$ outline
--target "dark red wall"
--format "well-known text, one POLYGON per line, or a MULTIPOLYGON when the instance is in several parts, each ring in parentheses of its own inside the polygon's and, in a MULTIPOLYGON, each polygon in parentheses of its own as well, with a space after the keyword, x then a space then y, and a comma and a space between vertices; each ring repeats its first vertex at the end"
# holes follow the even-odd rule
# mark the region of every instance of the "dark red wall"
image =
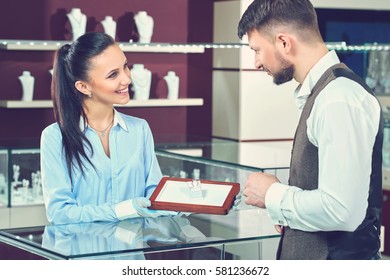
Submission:
MULTIPOLYGON (((213 0, 115 0, 111 1, 103 0, 74 1, 64 0, 14 0, 2 3, 0 11, 0 39, 49 40, 71 40, 71 29, 66 14, 74 7, 80 8, 88 17, 87 31, 103 31, 100 21, 110 14, 117 22, 117 41, 126 42, 130 39, 137 41, 138 36, 133 17, 139 10, 146 10, 154 19, 155 24, 152 42, 179 43, 212 42, 213 0)), ((150 98, 167 98, 167 88, 162 77, 171 69, 180 76, 180 98, 204 98, 206 104, 202 107, 129 108, 120 108, 121 112, 144 118, 149 122, 157 142, 169 139, 168 135, 175 135, 185 141, 192 134, 209 137, 211 132, 211 51, 207 49, 205 54, 163 54, 125 53, 130 64, 141 63, 153 72, 153 81, 150 98)), ((0 51, 0 100, 20 100, 22 92, 18 77, 24 69, 30 71, 35 78, 34 100, 50 100, 50 75, 48 70, 52 68, 53 52, 31 51, 0 51)), ((43 128, 54 121, 52 109, 8 109, 0 108, 0 145, 2 139, 25 138, 38 138, 43 128)))

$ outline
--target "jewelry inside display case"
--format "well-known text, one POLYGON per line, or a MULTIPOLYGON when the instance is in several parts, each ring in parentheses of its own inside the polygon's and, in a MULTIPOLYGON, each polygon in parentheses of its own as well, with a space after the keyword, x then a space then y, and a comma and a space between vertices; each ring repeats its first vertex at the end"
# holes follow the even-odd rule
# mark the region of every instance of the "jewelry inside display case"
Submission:
POLYGON ((4 148, 0 150, 0 207, 7 207, 33 205, 43 205, 43 198, 40 168, 40 154, 39 149, 20 149, 4 148))

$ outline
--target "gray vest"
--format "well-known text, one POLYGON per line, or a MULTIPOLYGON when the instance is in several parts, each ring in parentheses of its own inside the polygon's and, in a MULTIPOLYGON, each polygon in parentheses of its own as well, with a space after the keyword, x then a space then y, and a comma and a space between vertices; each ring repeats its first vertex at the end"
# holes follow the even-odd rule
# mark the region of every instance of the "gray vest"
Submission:
MULTIPOLYGON (((382 200, 381 194, 382 190, 382 154, 383 132, 383 120, 381 114, 380 126, 374 146, 372 158, 372 172, 371 176, 368 203, 368 207, 365 219, 359 227, 353 232, 336 231, 328 232, 307 232, 286 227, 282 236, 279 246, 277 256, 278 259, 370 259, 378 252, 380 245, 379 237, 380 233, 382 200)), ((338 77, 345 77, 351 79, 360 84, 369 92, 373 94, 372 90, 359 77, 343 64, 340 63, 333 66, 326 71, 314 87, 304 106, 295 135, 291 159, 289 185, 297 186, 305 190, 312 190, 318 188, 318 149, 309 140, 307 136, 307 128, 306 123, 316 98, 327 84, 338 77)))

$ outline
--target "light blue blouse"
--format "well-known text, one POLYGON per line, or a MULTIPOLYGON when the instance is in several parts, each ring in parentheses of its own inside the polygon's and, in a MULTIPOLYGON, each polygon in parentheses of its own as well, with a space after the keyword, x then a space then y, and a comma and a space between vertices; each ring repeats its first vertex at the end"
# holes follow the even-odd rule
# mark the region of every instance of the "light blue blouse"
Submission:
POLYGON ((100 221, 114 221, 122 218, 116 211, 116 206, 121 202, 137 197, 149 197, 162 177, 161 171, 155 154, 153 137, 149 126, 145 120, 122 114, 115 110, 114 119, 114 124, 110 131, 109 139, 110 159, 105 153, 99 138, 95 131, 87 126, 84 131, 87 138, 93 146, 93 155, 86 149, 95 168, 85 161, 85 176, 82 175, 78 167, 73 169, 72 176, 72 184, 69 176, 62 144, 62 136, 57 122, 44 129, 41 136, 41 163, 42 185, 48 221, 55 224, 100 221))

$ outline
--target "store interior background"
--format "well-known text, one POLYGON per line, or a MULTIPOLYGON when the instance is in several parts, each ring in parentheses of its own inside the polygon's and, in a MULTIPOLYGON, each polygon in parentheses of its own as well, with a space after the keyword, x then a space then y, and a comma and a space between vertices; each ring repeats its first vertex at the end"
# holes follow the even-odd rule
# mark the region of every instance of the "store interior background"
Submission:
MULTIPOLYGON (((100 21, 107 15, 111 15, 117 22, 117 41, 127 42, 131 39, 139 41, 133 17, 138 11, 145 10, 154 18, 155 24, 152 42, 168 43, 212 42, 213 2, 209 1, 164 0, 160 1, 142 0, 109 2, 101 0, 83 1, 68 1, 62 0, 46 1, 42 0, 32 1, 17 0, 4 2, 0 11, 0 39, 11 39, 38 40, 72 40, 71 28, 66 16, 71 8, 78 7, 87 17, 87 31, 103 31, 100 21)), ((140 62, 153 72, 151 98, 166 98, 167 90, 162 78, 170 70, 175 71, 180 78, 180 98, 193 97, 200 97, 204 99, 204 106, 193 108, 180 107, 164 108, 144 108, 118 109, 126 113, 147 119, 154 133, 156 141, 165 141, 164 137, 175 135, 186 140, 186 134, 207 136, 211 135, 211 111, 210 107, 211 93, 211 50, 207 50, 204 54, 185 55, 175 54, 126 53, 130 65, 140 62)), ((48 71, 52 68, 53 52, 37 51, 20 51, 12 52, 0 51, 0 68, 2 89, 0 93, 0 100, 16 100, 21 98, 21 86, 17 78, 24 70, 28 70, 35 78, 34 100, 50 100, 50 87, 51 77, 48 71)), ((0 109, 0 115, 2 130, 0 141, 13 143, 22 139, 38 139, 43 128, 54 121, 52 109, 18 109, 12 110, 0 109)))
MULTIPOLYGON (((243 145, 241 151, 245 151, 245 144, 282 147, 283 162, 289 162, 288 155, 299 113, 295 107, 292 95, 293 84, 281 89, 272 86, 272 80, 253 69, 252 56, 242 59, 242 55, 247 55, 249 50, 232 49, 226 58, 225 50, 206 48, 204 53, 181 54, 125 52, 130 65, 140 63, 153 72, 151 98, 162 99, 167 98, 167 89, 163 78, 168 71, 175 71, 180 78, 179 98, 203 98, 203 106, 146 107, 136 108, 116 108, 121 112, 146 119, 150 125, 157 144, 175 142, 207 141, 214 137, 231 140, 243 145), (264 91, 263 85, 256 84, 259 79, 266 82, 269 91, 256 95, 256 91, 264 91), (237 55, 237 64, 231 63, 230 59, 237 55), (247 93, 245 87, 251 87, 247 93), (249 111, 245 105, 251 106, 249 111)), ((155 21, 152 42, 189 44, 218 43, 241 44, 236 35, 237 21, 249 0, 128 0, 115 1, 95 0, 84 1, 80 0, 14 0, 3 3, 0 12, 0 39, 69 41, 72 37, 71 28, 66 16, 71 9, 77 7, 87 16, 87 31, 103 31, 100 21, 110 14, 117 22, 116 40, 120 42, 137 41, 138 35, 133 17, 139 11, 147 11, 155 21)), ((327 42, 344 42, 348 45, 364 45, 368 43, 390 44, 390 4, 384 0, 372 5, 363 3, 361 9, 351 5, 347 8, 340 6, 339 1, 312 1, 318 8, 319 23, 322 35, 327 42)), ((22 90, 18 77, 26 69, 35 77, 34 100, 49 100, 53 51, 9 51, 0 49, 0 100, 21 100, 22 90)), ((0 108, 0 146, 11 147, 39 147, 40 132, 54 121, 52 108, 0 108)), ((367 74, 367 52, 339 52, 340 59, 363 77, 367 74)), ((264 155, 251 154, 250 158, 241 156, 249 164, 264 155)), ((390 218, 387 213, 384 217, 384 224, 390 225, 390 218)), ((383 205, 390 212, 388 199, 383 205)), ((23 209, 19 213, 23 217, 23 209)))

